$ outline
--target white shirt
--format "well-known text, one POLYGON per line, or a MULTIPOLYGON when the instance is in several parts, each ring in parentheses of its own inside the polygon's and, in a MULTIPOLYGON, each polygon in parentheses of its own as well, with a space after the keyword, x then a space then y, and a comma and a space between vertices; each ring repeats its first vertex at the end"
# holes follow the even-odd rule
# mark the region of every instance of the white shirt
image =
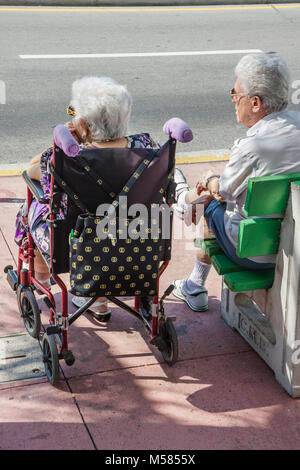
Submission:
MULTIPOLYGON (((220 194, 227 200, 227 206, 224 218, 225 231, 232 244, 237 247, 239 221, 247 218, 243 210, 246 196, 247 182, 249 178, 263 176, 279 174, 300 173, 300 112, 284 110, 280 112, 271 113, 259 121, 248 130, 246 137, 240 138, 234 142, 229 161, 220 179, 220 194)), ((277 255, 267 255, 251 258, 250 259, 257 262, 275 262, 277 255)))

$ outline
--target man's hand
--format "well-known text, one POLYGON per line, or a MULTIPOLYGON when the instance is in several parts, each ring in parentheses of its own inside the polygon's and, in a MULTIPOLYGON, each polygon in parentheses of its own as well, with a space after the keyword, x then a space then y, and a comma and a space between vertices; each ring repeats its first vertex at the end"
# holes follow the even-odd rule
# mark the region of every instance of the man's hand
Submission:
POLYGON ((219 193, 219 179, 217 176, 211 177, 215 174, 210 170, 196 183, 196 188, 198 196, 204 191, 208 191, 211 195, 214 198, 218 200, 223 200, 222 196, 219 193), (207 184, 206 183, 209 178, 209 180, 207 184))
POLYGON ((214 198, 218 200, 223 200, 222 196, 219 193, 219 179, 218 177, 214 177, 210 179, 207 185, 207 189, 214 198))
POLYGON ((196 184, 197 193, 200 197, 201 192, 209 190, 207 182, 214 174, 212 170, 208 170, 198 181, 196 184))
POLYGON ((200 179, 196 184, 197 195, 198 195, 199 197, 202 192, 207 190, 205 183, 205 180, 204 179, 200 179))

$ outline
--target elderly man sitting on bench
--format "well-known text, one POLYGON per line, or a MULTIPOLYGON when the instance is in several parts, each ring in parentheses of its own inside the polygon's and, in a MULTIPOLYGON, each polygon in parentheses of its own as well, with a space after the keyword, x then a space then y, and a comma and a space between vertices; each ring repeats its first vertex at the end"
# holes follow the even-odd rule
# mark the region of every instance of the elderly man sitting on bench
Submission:
MULTIPOLYGON (((274 267, 276 255, 257 256, 252 258, 239 258, 236 254, 239 224, 246 217, 243 211, 248 179, 252 177, 296 173, 300 173, 300 112, 287 110, 290 78, 288 67, 282 58, 274 53, 258 53, 244 56, 237 65, 235 71, 237 79, 231 92, 231 99, 234 104, 237 122, 249 128, 245 136, 234 141, 229 161, 221 176, 209 174, 199 180, 195 188, 191 191, 182 172, 177 167, 175 175, 177 198, 177 203, 174 207, 176 213, 182 218, 194 208, 202 191, 210 192, 204 208, 204 216, 209 229, 213 232, 220 247, 231 260, 243 267, 256 270, 274 267)), ((204 311, 208 309, 208 296, 205 284, 211 265, 210 257, 199 249, 193 270, 187 279, 175 280, 173 294, 178 298, 184 300, 193 311, 204 311)))

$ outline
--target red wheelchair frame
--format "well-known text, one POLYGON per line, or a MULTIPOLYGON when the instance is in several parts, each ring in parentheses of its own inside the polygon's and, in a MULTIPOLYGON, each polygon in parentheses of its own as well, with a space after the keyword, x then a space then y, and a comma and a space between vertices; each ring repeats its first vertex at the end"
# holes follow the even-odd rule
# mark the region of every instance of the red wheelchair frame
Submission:
MULTIPOLYGON (((46 375, 51 385, 56 385, 60 379, 59 360, 64 359, 67 365, 71 366, 75 360, 73 353, 69 348, 68 331, 72 323, 77 319, 97 300, 98 296, 92 297, 81 307, 70 315, 68 311, 68 288, 59 276, 53 273, 53 224, 55 224, 56 217, 51 208, 51 201, 53 197, 54 175, 51 176, 51 193, 50 200, 45 200, 39 192, 39 187, 38 183, 30 179, 25 171, 23 176, 27 184, 27 202, 28 212, 34 196, 39 201, 50 205, 49 225, 50 229, 50 272, 53 280, 59 287, 61 291, 61 312, 58 312, 54 296, 35 276, 34 261, 35 243, 29 229, 27 232, 27 236, 19 248, 18 264, 17 271, 14 271, 12 266, 7 266, 5 270, 9 284, 16 291, 18 306, 26 328, 29 334, 42 342, 42 352, 46 375), (45 295, 44 301, 50 311, 49 326, 45 328, 41 325, 40 311, 34 293, 35 289, 45 295), (24 267, 25 262, 29 267, 24 267)), ((172 284, 160 299, 158 295, 153 298, 152 313, 152 325, 143 317, 140 311, 140 297, 135 297, 134 309, 117 298, 109 295, 107 299, 140 320, 150 335, 150 343, 156 346, 160 351, 166 363, 173 365, 178 357, 178 344, 176 332, 173 323, 175 316, 166 316, 164 309, 164 300, 173 290, 172 284)), ((159 285, 160 277, 168 266, 169 261, 162 261, 159 268, 157 284, 157 292, 159 292, 159 285)), ((170 138, 174 147, 175 153, 176 140, 170 138)), ((53 160, 55 157, 55 152, 53 152, 53 160)))

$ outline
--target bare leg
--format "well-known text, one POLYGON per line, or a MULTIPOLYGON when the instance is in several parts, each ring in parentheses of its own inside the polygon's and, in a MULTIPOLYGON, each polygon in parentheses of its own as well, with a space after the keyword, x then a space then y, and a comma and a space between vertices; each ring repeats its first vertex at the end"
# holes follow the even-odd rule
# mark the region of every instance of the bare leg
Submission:
POLYGON ((211 264, 211 259, 200 247, 197 251, 197 260, 203 263, 207 264, 211 264))
POLYGON ((47 264, 38 250, 34 250, 35 258, 34 260, 35 274, 36 279, 45 284, 49 283, 50 286, 50 272, 47 264))
POLYGON ((210 230, 207 224, 205 217, 204 218, 203 222, 204 226, 204 239, 213 238, 215 238, 215 234, 210 230))
POLYGON ((92 307, 93 311, 94 311, 97 313, 102 313, 104 314, 109 312, 110 311, 108 308, 107 301, 106 297, 99 297, 95 303, 92 307))

